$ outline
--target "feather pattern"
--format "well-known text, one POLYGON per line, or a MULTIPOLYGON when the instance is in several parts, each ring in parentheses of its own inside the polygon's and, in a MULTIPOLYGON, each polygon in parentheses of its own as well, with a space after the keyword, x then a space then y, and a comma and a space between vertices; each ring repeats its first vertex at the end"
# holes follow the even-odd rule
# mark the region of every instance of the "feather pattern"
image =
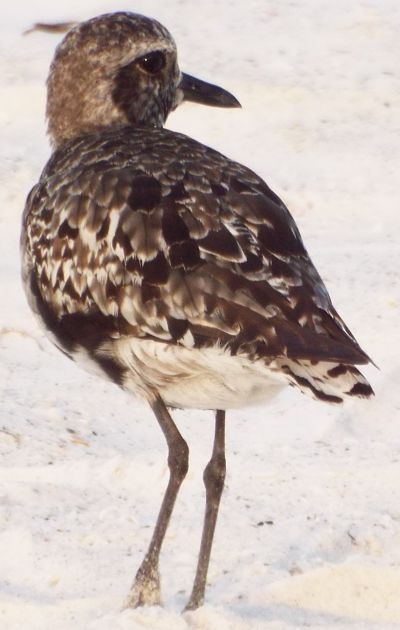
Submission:
MULTIPOLYGON (((83 345, 94 361, 115 362, 117 378, 128 387, 132 360, 119 356, 118 339, 151 340, 153 349, 159 344, 176 347, 166 363, 177 359, 177 348, 196 350, 218 349, 223 356, 261 363, 267 390, 271 373, 279 369, 286 380, 319 398, 339 402, 344 394, 370 395, 369 385, 354 366, 370 361, 334 309, 326 289, 306 251, 299 232, 286 206, 254 172, 185 136, 162 129, 133 127, 86 135, 66 143, 61 150, 55 152, 28 199, 24 216, 24 276, 34 310, 45 311, 57 324, 57 343, 71 355, 83 345), (329 373, 335 364, 343 367, 333 375, 329 373)), ((155 388, 150 375, 141 390, 155 388)), ((180 407, 180 400, 166 401, 180 407)), ((189 364, 187 378, 193 378, 189 364)))

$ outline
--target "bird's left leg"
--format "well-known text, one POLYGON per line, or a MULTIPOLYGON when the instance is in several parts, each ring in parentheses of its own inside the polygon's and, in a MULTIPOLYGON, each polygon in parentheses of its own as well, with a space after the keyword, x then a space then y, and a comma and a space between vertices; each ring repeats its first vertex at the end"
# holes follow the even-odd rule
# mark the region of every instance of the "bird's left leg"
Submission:
POLYGON ((161 601, 160 580, 158 567, 160 551, 180 486, 187 473, 189 452, 187 444, 179 432, 168 411, 162 399, 158 397, 150 403, 166 439, 168 447, 168 464, 170 471, 170 477, 153 534, 149 547, 135 578, 125 605, 133 608, 143 605, 159 605, 161 601))

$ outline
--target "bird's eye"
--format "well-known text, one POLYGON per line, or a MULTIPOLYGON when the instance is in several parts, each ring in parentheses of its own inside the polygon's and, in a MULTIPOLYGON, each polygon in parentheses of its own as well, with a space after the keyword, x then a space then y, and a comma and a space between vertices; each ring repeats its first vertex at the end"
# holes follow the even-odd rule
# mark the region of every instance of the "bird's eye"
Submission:
POLYGON ((146 72, 153 75, 158 73, 165 67, 166 63, 166 58, 164 52, 160 51, 155 51, 142 56, 137 62, 140 67, 146 72))

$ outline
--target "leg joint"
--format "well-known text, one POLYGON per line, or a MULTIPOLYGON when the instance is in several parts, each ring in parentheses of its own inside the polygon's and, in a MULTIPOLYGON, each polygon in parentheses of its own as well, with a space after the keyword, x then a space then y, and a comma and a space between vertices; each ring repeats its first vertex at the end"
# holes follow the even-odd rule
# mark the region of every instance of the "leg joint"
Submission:
POLYGON ((189 449, 185 440, 181 437, 179 438, 174 438, 172 442, 169 445, 168 466, 172 474, 182 479, 186 476, 189 465, 189 449))
POLYGON ((207 489, 212 487, 219 493, 221 493, 223 489, 226 471, 226 462, 224 454, 220 453, 212 457, 206 467, 204 471, 203 477, 204 483, 207 489))

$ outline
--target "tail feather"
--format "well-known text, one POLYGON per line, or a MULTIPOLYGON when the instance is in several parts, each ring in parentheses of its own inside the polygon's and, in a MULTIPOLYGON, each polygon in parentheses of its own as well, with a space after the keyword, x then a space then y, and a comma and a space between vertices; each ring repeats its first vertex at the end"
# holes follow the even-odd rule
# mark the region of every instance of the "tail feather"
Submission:
POLYGON ((368 398, 374 394, 373 390, 364 376, 355 366, 341 363, 334 363, 323 361, 314 362, 303 360, 298 360, 282 359, 280 362, 280 368, 286 375, 289 381, 300 388, 303 392, 308 394, 319 400, 323 400, 327 402, 338 403, 343 402, 344 397, 351 397, 368 398))

